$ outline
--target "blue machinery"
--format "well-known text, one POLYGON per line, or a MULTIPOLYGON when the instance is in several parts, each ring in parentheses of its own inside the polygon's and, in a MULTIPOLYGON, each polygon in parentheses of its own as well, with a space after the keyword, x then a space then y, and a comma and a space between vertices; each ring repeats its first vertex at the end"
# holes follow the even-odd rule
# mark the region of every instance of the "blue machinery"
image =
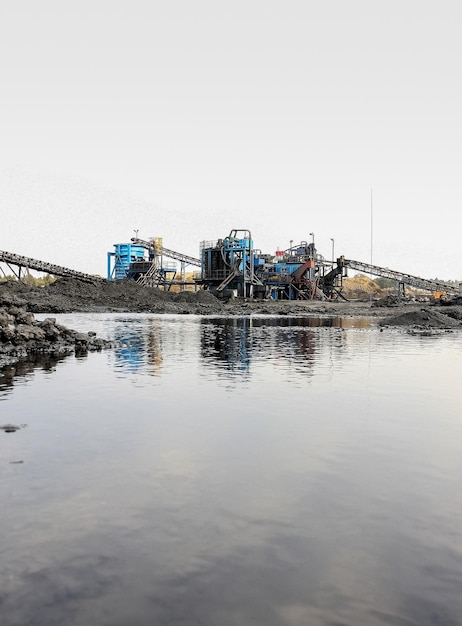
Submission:
POLYGON ((120 280, 128 277, 130 272, 130 265, 145 261, 145 251, 144 247, 129 243, 127 244, 114 244, 114 252, 108 252, 108 280, 120 280))
MULTIPOLYGON (((201 260, 164 248, 161 237, 147 241, 133 237, 130 243, 114 245, 114 252, 107 253, 108 269, 108 280, 132 279, 148 286, 162 286, 165 290, 176 284, 183 288, 187 285, 200 286, 222 297, 239 296, 249 298, 296 299, 345 299, 342 293, 342 280, 348 268, 369 274, 394 280, 398 286, 398 295, 404 295, 405 284, 432 292, 442 292, 449 296, 462 296, 462 285, 421 278, 389 269, 340 257, 335 261, 326 261, 315 249, 314 242, 309 244, 305 241, 284 251, 279 251, 274 255, 264 254, 254 249, 250 230, 232 230, 228 237, 214 242, 201 242, 201 260), (185 268, 188 264, 201 268, 200 275, 191 282, 185 281, 185 268), (177 268, 172 263, 163 261, 166 257, 180 263, 181 270, 180 279, 176 280, 177 268)), ((6 265, 19 280, 30 269, 56 276, 67 277, 88 282, 98 282, 103 280, 100 276, 88 274, 39 260, 0 250, 0 273, 6 275, 1 264, 6 265)))
POLYGON ((226 299, 233 297, 285 300, 321 300, 346 299, 342 294, 342 283, 348 268, 374 275, 394 279, 397 283, 399 292, 404 295, 404 286, 409 285, 433 292, 442 291, 452 295, 458 295, 458 289, 452 284, 420 278, 373 265, 346 259, 342 256, 329 262, 317 252, 314 243, 304 241, 283 251, 277 251, 275 255, 263 254, 255 248, 250 231, 243 229, 233 229, 227 237, 213 242, 201 242, 201 259, 177 253, 164 247, 160 237, 149 241, 133 238, 129 244, 116 244, 114 252, 108 254, 108 280, 117 280, 127 278, 136 280, 142 284, 170 289, 172 285, 184 286, 188 284, 212 291, 216 296, 226 299), (201 268, 200 275, 189 283, 185 280, 185 265, 193 265, 201 268), (176 279, 177 269, 164 261, 165 256, 181 263, 180 281, 176 279))
POLYGON ((147 286, 154 286, 169 289, 174 284, 185 285, 190 284, 185 279, 185 269, 187 265, 201 266, 200 260, 168 249, 163 246, 162 238, 158 237, 147 241, 133 237, 130 244, 114 244, 114 252, 107 252, 107 274, 108 280, 132 279, 147 286), (164 261, 165 256, 180 262, 181 272, 181 279, 176 281, 177 268, 175 263, 164 261))
POLYGON ((200 283, 207 289, 212 290, 223 297, 237 296, 246 298, 297 299, 323 299, 342 298, 341 285, 344 274, 344 265, 340 263, 335 264, 324 260, 316 251, 314 243, 303 242, 284 251, 277 252, 275 256, 262 253, 254 249, 250 230, 232 230, 228 237, 213 243, 204 241, 201 247, 202 263, 200 283))
POLYGON ((317 253, 314 243, 304 241, 283 251, 278 251, 275 256, 262 253, 254 249, 250 230, 232 230, 229 236, 214 243, 204 242, 201 247, 201 277, 198 283, 224 297, 232 295, 249 298, 324 300, 347 299, 342 295, 343 278, 347 276, 348 268, 369 274, 395 280, 398 287, 398 295, 405 295, 405 285, 433 292, 441 291, 449 295, 458 295, 461 288, 441 281, 424 279, 385 268, 347 259, 343 256, 331 261, 325 260, 323 256, 317 253))
POLYGON ((277 252, 276 256, 262 253, 255 249, 250 231, 235 229, 225 238, 214 242, 201 242, 201 260, 164 248, 161 237, 146 241, 134 237, 129 244, 116 244, 114 252, 108 253, 108 280, 133 279, 148 286, 162 286, 167 290, 174 284, 182 285, 189 284, 184 280, 186 264, 201 267, 200 276, 191 283, 213 292, 219 297, 226 299, 230 297, 286 299, 329 299, 341 297, 341 283, 345 266, 326 261, 316 251, 314 243, 303 242, 282 252, 277 252), (176 280, 176 268, 163 262, 165 256, 181 262, 182 280, 176 280))
POLYGON ((199 282, 207 289, 215 291, 219 294, 231 295, 230 292, 235 292, 238 296, 253 298, 259 291, 264 291, 264 285, 255 273, 255 265, 256 259, 250 231, 246 230, 232 230, 229 236, 223 240, 219 239, 216 243, 208 242, 201 242, 201 277, 199 282))

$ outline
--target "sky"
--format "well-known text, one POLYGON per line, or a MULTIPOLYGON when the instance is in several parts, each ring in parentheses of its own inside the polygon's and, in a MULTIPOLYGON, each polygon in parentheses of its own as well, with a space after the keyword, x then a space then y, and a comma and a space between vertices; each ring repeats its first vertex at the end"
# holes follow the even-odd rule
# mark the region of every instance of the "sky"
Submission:
POLYGON ((459 2, 418 0, 129 0, 3 0, 0 6, 0 249, 91 273, 106 275, 107 252, 134 237, 162 237, 166 247, 198 258, 200 241, 223 238, 233 229, 250 229, 256 248, 268 254, 314 237, 318 252, 331 259, 333 238, 334 254, 423 277, 462 280, 459 215, 462 208, 462 40, 460 36, 461 9, 459 2))

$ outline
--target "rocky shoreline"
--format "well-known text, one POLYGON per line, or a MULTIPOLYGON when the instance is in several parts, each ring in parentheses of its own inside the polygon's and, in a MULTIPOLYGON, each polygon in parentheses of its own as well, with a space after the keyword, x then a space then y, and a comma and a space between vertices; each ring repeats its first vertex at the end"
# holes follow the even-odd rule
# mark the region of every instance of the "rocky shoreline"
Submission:
POLYGON ((102 280, 86 283, 73 279, 64 278, 44 287, 31 287, 16 281, 0 282, 0 363, 12 362, 32 355, 47 354, 83 353, 113 347, 113 343, 98 338, 92 333, 82 334, 57 324, 55 318, 49 317, 41 321, 35 320, 34 313, 107 312, 135 312, 167 314, 191 314, 229 316, 246 315, 311 315, 370 318, 372 323, 383 328, 392 326, 403 327, 414 332, 438 329, 462 329, 462 309, 461 305, 447 306, 416 302, 399 302, 390 298, 372 302, 266 301, 235 301, 223 302, 207 291, 171 293, 162 290, 143 287, 132 281, 109 282, 102 280))
POLYGON ((45 354, 62 355, 73 353, 79 355, 94 351, 99 351, 105 348, 115 347, 115 343, 97 337, 94 332, 81 333, 65 327, 57 323, 55 318, 49 317, 38 322, 32 313, 21 307, 11 305, 0 307, 0 365, 7 365, 22 359, 45 354))

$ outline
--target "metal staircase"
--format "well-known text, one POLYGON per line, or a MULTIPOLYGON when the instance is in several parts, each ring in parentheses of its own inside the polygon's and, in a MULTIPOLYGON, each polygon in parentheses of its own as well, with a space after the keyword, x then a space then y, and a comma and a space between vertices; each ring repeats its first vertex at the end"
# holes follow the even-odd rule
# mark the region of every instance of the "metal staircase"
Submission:
POLYGON ((139 276, 136 282, 144 286, 151 286, 159 283, 161 277, 160 276, 161 269, 157 266, 155 262, 153 262, 147 272, 139 276))

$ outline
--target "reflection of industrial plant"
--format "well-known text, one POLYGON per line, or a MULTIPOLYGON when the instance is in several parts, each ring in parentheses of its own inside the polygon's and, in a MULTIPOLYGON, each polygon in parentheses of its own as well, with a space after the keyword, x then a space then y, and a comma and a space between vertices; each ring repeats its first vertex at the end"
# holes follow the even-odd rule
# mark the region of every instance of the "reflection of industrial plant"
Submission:
MULTIPOLYGON (((230 372, 247 375, 253 366, 271 362, 273 367, 289 365, 293 372, 311 370, 325 350, 342 348, 346 338, 343 328, 369 328, 370 322, 363 318, 327 317, 246 316, 220 318, 206 317, 189 319, 189 328, 185 328, 185 318, 176 316, 172 318, 145 316, 117 317, 113 338, 122 345, 114 350, 116 368, 125 373, 142 373, 160 377, 163 362, 172 358, 177 362, 190 359, 192 354, 199 354, 203 366, 212 365, 213 372, 227 376, 230 372), (320 328, 332 328, 339 332, 320 332, 320 328)), ((16 378, 21 378, 37 369, 51 371, 67 356, 46 354, 36 356, 0 369, 0 397, 12 388, 16 378)))
POLYGON ((161 370, 162 360, 162 356, 160 334, 160 320, 153 318, 142 318, 138 319, 128 318, 124 324, 124 320, 118 320, 122 323, 115 330, 115 339, 121 342, 122 346, 116 350, 116 358, 117 366, 125 371, 132 372, 136 372, 140 370, 144 370, 153 375, 159 375, 161 370))
POLYGON ((311 368, 320 349, 324 349, 327 343, 333 340, 334 334, 317 332, 321 328, 337 328, 336 341, 343 336, 342 328, 346 326, 359 328, 370 326, 366 319, 334 317, 238 316, 222 318, 203 317, 186 332, 182 320, 172 321, 166 324, 164 319, 148 317, 120 319, 114 337, 123 344, 116 351, 116 366, 127 372, 137 372, 146 371, 152 375, 160 375, 164 351, 168 357, 173 354, 181 360, 183 352, 189 358, 192 350, 196 350, 194 328, 198 329, 200 334, 200 355, 204 364, 208 362, 218 365, 218 369, 243 373, 249 372, 253 362, 269 361, 278 362, 291 360, 296 368, 311 368))
POLYGON ((366 327, 370 324, 367 320, 351 320, 335 317, 254 317, 202 318, 201 323, 201 355, 204 360, 217 363, 229 370, 249 372, 252 360, 271 360, 274 364, 281 360, 293 360, 297 368, 311 369, 315 361, 318 349, 326 343, 335 341, 337 347, 343 336, 341 329, 345 326, 366 327), (315 330, 321 328, 339 328, 339 333, 335 336, 331 333, 322 334, 315 330))
POLYGON ((119 319, 114 336, 123 346, 116 349, 116 366, 125 372, 146 372, 155 376, 161 374, 162 363, 173 357, 177 362, 188 361, 197 350, 204 366, 214 364, 219 371, 242 373, 250 372, 252 364, 270 361, 277 363, 291 361, 294 368, 303 369, 310 368, 329 342, 343 342, 343 328, 367 328, 371 325, 368 320, 360 318, 346 318, 334 316, 299 317, 263 316, 204 317, 188 320, 186 329, 184 317, 131 317, 119 319), (337 329, 338 333, 319 332, 320 328, 337 329))
POLYGON ((224 363, 231 369, 235 368, 241 371, 247 371, 250 365, 251 360, 252 342, 252 318, 225 318, 217 320, 209 320, 203 319, 201 326, 201 355, 203 359, 224 363))

